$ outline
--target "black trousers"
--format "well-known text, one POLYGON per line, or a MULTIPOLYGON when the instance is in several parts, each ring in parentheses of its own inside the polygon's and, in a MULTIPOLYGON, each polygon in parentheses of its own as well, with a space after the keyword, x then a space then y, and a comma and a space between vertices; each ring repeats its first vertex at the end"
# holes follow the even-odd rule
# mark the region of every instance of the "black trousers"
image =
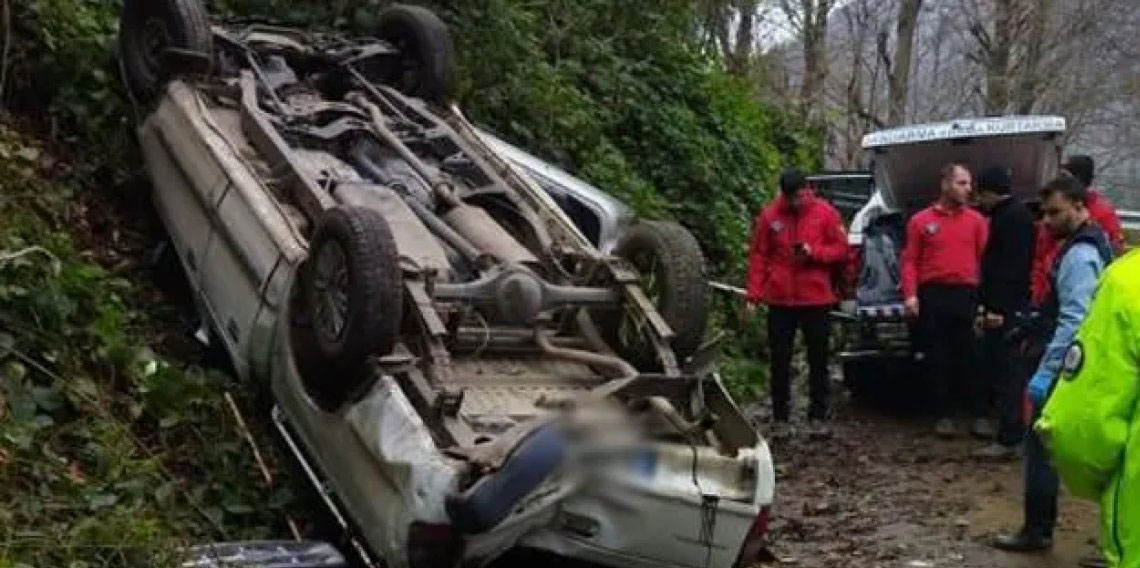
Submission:
MULTIPOLYGON (((1026 436, 1025 454, 1024 505, 1024 529, 1035 536, 1052 537, 1056 522, 1060 484, 1058 473, 1054 470, 1049 461, 1048 453, 1041 440, 1035 432, 1030 429, 1026 436)), ((1040 417, 1041 408, 1035 405, 1033 411, 1033 423, 1040 417)))
POLYGON ((1026 433, 1024 410, 1024 391, 1028 379, 1025 362, 1006 336, 1010 329, 1009 321, 1000 328, 986 330, 981 341, 981 358, 982 367, 976 375, 982 378, 983 384, 976 388, 979 397, 985 396, 988 400, 975 402, 975 410, 986 410, 987 403, 992 400, 998 419, 998 428, 997 441, 1003 445, 1013 446, 1022 442, 1026 433))
POLYGON ((784 421, 789 420, 791 403, 790 370, 796 330, 801 328, 806 343, 810 378, 810 403, 808 416, 812 419, 827 419, 830 394, 828 369, 830 323, 828 307, 787 307, 771 306, 768 313, 768 338, 771 352, 770 363, 770 389, 774 419, 784 421))
POLYGON ((988 395, 976 392, 977 381, 971 378, 975 341, 973 327, 976 305, 975 288, 968 286, 928 284, 919 289, 919 319, 918 323, 919 343, 925 356, 926 373, 929 378, 932 411, 938 418, 944 418, 952 415, 960 398, 955 395, 965 398, 975 415, 985 415, 988 395))

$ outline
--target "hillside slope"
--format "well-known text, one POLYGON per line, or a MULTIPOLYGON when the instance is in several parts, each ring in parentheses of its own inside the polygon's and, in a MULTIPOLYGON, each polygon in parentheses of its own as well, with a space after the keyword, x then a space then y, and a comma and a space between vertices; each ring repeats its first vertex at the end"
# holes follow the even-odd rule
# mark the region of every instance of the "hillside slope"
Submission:
MULTIPOLYGON (((240 406, 249 406, 247 394, 224 375, 162 358, 150 347, 171 353, 170 346, 158 343, 172 313, 141 308, 172 303, 168 297, 152 286, 129 257, 118 270, 104 268, 93 259, 109 260, 118 254, 110 244, 98 250, 80 250, 75 242, 91 224, 74 186, 51 178, 60 166, 42 147, 8 129, 0 128, 0 319, 0 527, 0 566, 163 566, 176 547, 208 539, 279 537, 288 534, 281 520, 291 497, 290 489, 267 490, 233 416, 224 403, 223 391, 233 391, 240 406)), ((182 348, 179 356, 193 361, 195 353, 182 348)))

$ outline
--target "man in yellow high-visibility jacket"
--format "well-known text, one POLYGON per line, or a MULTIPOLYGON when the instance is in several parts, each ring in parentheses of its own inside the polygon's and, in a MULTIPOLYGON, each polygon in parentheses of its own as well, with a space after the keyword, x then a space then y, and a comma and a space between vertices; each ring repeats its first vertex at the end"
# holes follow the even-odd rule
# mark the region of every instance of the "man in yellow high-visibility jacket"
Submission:
POLYGON ((1133 251, 1111 265, 1104 273, 1087 317, 1065 356, 1061 375, 1035 427, 1051 453, 1052 461, 1068 489, 1077 496, 1099 500, 1101 511, 1101 544, 1108 565, 1117 568, 1140 568, 1140 251, 1133 251))

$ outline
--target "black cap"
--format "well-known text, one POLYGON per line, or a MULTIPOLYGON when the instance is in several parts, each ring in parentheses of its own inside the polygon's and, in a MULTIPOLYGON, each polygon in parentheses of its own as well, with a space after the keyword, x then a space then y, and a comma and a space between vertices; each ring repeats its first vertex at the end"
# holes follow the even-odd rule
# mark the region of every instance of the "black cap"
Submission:
POLYGON ((995 165, 987 168, 980 174, 977 184, 979 191, 986 191, 1002 195, 1010 194, 1012 183, 1012 177, 1009 168, 995 165))
POLYGON ((804 175, 797 168, 788 168, 783 171, 779 179, 780 191, 785 195, 792 194, 804 186, 806 182, 804 175))
POLYGON ((1063 168, 1068 171, 1084 185, 1089 186, 1094 176, 1095 170, 1094 159, 1087 155, 1072 155, 1067 158, 1063 164, 1063 168))

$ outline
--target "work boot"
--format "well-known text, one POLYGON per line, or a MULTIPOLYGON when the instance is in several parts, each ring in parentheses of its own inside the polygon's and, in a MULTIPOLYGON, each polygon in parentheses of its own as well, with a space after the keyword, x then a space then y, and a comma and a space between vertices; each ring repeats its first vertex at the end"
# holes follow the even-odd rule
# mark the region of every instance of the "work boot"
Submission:
POLYGON ((992 440, 996 435, 996 430, 993 424, 993 422, 985 418, 975 418, 972 423, 970 432, 976 438, 984 440, 992 440))
POLYGON ((1032 552, 1048 550, 1052 547, 1052 538, 1024 528, 1015 534, 998 535, 991 544, 995 548, 1009 552, 1032 552))
POLYGON ((991 461, 1011 461, 1022 458, 1023 450, 1020 444, 1008 446, 995 442, 984 446, 972 452, 972 457, 976 459, 991 461))
POLYGON ((945 438, 953 438, 959 433, 953 420, 949 418, 941 418, 934 424, 934 432, 938 437, 945 438))

